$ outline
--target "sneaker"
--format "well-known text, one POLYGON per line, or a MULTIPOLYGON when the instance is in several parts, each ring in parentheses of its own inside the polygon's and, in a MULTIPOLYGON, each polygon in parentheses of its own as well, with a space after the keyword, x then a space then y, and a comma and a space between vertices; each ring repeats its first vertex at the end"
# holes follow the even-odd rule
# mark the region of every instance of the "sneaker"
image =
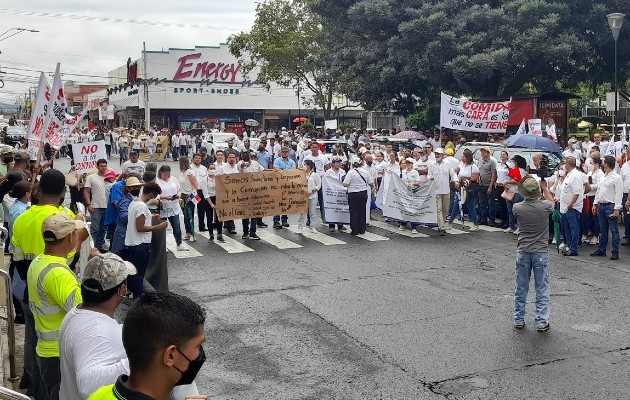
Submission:
POLYGON ((222 243, 226 242, 225 241, 222 235, 218 235, 217 237, 217 241, 221 242, 222 243))
POLYGON ((242 235, 242 239, 247 239, 249 236, 249 234, 247 233, 245 233, 242 235))
POLYGON ((617 260, 619 259, 619 255, 618 252, 613 251, 611 256, 610 259, 613 260, 617 260))
POLYGON ((273 226, 274 229, 281 229, 282 227, 283 226, 279 223, 274 223, 273 226))
POLYGON ((418 233, 417 229, 413 228, 412 230, 411 228, 411 233, 413 234, 417 234, 418 233))
POLYGON ((606 255, 606 253, 601 251, 602 250, 598 249, 596 251, 590 254, 590 256, 595 257, 605 257, 606 255))
POLYGON ((282 222, 282 226, 284 227, 288 227, 290 226, 288 222, 284 221, 286 222, 282 222))
POLYGON ((525 327, 525 323, 523 322, 514 322, 514 328, 519 330, 524 328, 525 327))
POLYGON ((196 240, 194 235, 191 235, 189 239, 189 242, 195 242, 196 240))
POLYGON ((592 245, 598 245, 599 243, 599 238, 596 236, 594 236, 590 239, 589 244, 592 245))
POLYGON ((264 223, 260 223, 256 225, 258 226, 256 227, 264 228, 268 227, 268 225, 264 223))
POLYGON ((337 230, 341 231, 345 231, 348 229, 344 226, 342 226, 337 228, 339 229, 337 230))
POLYGON ((317 229, 315 228, 310 228, 311 232, 314 233, 318 233, 317 229))
POLYGON ((249 237, 249 239, 254 240, 260 240, 260 236, 259 238, 254 232, 254 234, 250 234, 249 237))
POLYGON ((590 241, 590 238, 586 235, 582 235, 581 242, 584 243, 585 243, 590 241))
POLYGON ((520 229, 518 227, 513 233, 514 235, 518 235, 520 233, 520 229))
POLYGON ((555 235, 552 239, 551 245, 552 244, 556 244, 557 243, 556 240, 555 235))
POLYGON ((450 230, 452 229, 452 225, 449 223, 445 223, 442 228, 445 231, 450 230))
POLYGON ((209 237, 208 242, 213 242, 214 240, 214 236, 212 235, 210 236, 209 237))
POLYGON ((329 232, 334 233, 335 232, 335 228, 334 227, 330 227, 332 228, 329 228, 329 232))
POLYGON ((191 235, 188 233, 184 235, 183 238, 185 240, 191 239, 190 238, 191 235))
POLYGON ((549 323, 545 324, 538 324, 537 327, 537 331, 540 332, 544 332, 549 330, 550 328, 550 327, 549 323))
POLYGON ((480 229, 478 225, 473 225, 469 228, 469 232, 479 231, 479 229, 480 229))
POLYGON ((515 231, 515 230, 509 227, 503 232, 508 233, 514 233, 515 231))
POLYGON ((559 251, 564 251, 568 249, 567 245, 565 243, 561 243, 559 246, 559 251))
POLYGON ((179 245, 178 245, 176 249, 178 250, 176 251, 189 251, 189 247, 185 245, 183 243, 179 245))

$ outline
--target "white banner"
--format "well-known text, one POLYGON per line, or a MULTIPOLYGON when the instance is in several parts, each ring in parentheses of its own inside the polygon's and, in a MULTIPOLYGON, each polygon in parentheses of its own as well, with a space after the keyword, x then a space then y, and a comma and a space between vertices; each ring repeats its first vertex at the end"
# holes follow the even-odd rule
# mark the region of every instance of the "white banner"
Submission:
MULTIPOLYGON (((51 88, 43 72, 41 72, 38 85, 36 102, 35 103, 28 127, 28 133, 27 137, 29 141, 29 150, 31 147, 31 142, 36 142, 35 146, 38 147, 41 141, 48 109, 48 105, 51 95, 51 88)), ((36 149, 35 154, 35 158, 31 158, 36 160, 36 149)))
POLYGON ((437 224, 437 213, 436 194, 433 181, 427 184, 422 185, 417 189, 411 190, 396 174, 389 174, 390 176, 387 194, 385 197, 383 207, 383 217, 402 221, 425 224, 437 224))
POLYGON ((540 119, 529 119, 528 121, 529 133, 538 136, 542 136, 542 120, 540 119))
POLYGON ((105 143, 102 141, 78 143, 72 146, 73 157, 76 175, 79 175, 97 170, 96 162, 100 159, 107 159, 105 143))
POLYGON ((85 107, 81 113, 74 116, 67 114, 64 115, 64 119, 61 128, 59 129, 49 137, 47 139, 48 142, 54 150, 59 150, 64 144, 67 138, 77 126, 77 123, 81 121, 87 114, 89 110, 89 107, 85 107))
MULTIPOLYGON (((349 212, 347 188, 343 186, 342 182, 331 177, 325 176, 322 179, 324 214, 326 223, 333 224, 350 224, 350 216, 349 212)), ((370 211, 371 195, 368 189, 368 200, 366 206, 366 221, 370 222, 370 211)))
POLYGON ((44 129, 45 137, 48 141, 63 127, 65 119, 67 104, 60 75, 60 65, 58 62, 56 69, 51 94, 48 105, 48 109, 46 121, 44 125, 44 129))
POLYGON ((327 129, 336 130, 338 127, 338 123, 336 119, 334 120, 325 120, 325 129, 327 129))
POLYGON ((465 99, 453 97, 441 92, 441 106, 440 125, 445 128, 476 132, 505 133, 508 121, 510 105, 510 101, 485 103, 481 102, 475 102, 465 99))
POLYGON ((115 106, 110 104, 110 105, 107 106, 106 115, 106 119, 109 120, 114 120, 115 116, 114 107, 115 106))

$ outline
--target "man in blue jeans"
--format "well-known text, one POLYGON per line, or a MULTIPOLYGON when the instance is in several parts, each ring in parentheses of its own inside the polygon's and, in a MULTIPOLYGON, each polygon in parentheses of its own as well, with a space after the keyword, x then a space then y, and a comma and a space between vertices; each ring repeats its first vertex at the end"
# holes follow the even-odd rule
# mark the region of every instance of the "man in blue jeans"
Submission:
POLYGON ((602 257, 606 257, 606 250, 608 242, 608 232, 610 228, 612 239, 612 251, 611 260, 619 260, 619 252, 620 238, 617 221, 624 205, 622 201, 623 197, 623 181, 620 175, 615 172, 616 161, 614 157, 610 156, 606 156, 603 161, 603 167, 605 174, 604 178, 600 182, 596 193, 592 213, 598 217, 600 231, 599 248, 590 256, 602 257))
POLYGON ((568 249, 562 252, 564 256, 577 256, 580 237, 580 231, 581 211, 583 207, 583 202, 585 190, 585 175, 576 168, 576 159, 573 157, 566 157, 565 164, 566 176, 562 184, 560 199, 560 211, 562 215, 562 223, 568 249))
POLYGON ((525 325, 525 311, 530 279, 533 270, 536 295, 536 315, 535 320, 537 330, 541 332, 549 330, 549 304, 550 300, 548 239, 548 219, 554 208, 554 199, 547 189, 547 184, 545 180, 541 180, 540 185, 532 175, 526 175, 519 184, 519 193, 525 200, 513 206, 513 212, 519 223, 519 233, 517 239, 516 281, 514 300, 514 329, 523 329, 525 325))

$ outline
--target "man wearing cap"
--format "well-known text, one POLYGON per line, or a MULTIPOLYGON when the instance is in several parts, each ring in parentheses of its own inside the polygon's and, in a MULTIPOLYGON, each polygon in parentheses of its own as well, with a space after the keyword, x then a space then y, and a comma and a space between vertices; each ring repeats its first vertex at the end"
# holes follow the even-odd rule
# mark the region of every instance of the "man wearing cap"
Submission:
POLYGON ((109 194, 111 187, 105 180, 105 176, 108 172, 107 160, 100 158, 97 162, 97 173, 88 176, 85 183, 84 192, 85 203, 91 216, 90 234, 94 240, 95 246, 99 251, 104 252, 106 227, 104 222, 109 194))
MULTIPOLYGON (((286 147, 282 147, 280 153, 280 157, 275 159, 273 163, 273 167, 275 171, 281 170, 285 170, 297 168, 295 162, 288 157, 289 149, 286 147)), ((277 215, 273 217, 273 228, 278 229, 289 226, 288 221, 288 215, 277 215)))
POLYGON ((76 277, 69 267, 67 261, 68 254, 77 248, 79 236, 78 231, 85 228, 83 221, 75 220, 64 212, 58 212, 46 218, 41 227, 41 234, 45 243, 45 250, 31 262, 27 275, 27 284, 29 295, 29 306, 34 318, 37 341, 36 351, 37 357, 37 362, 48 399, 59 399, 60 370, 59 349, 59 332, 64 316, 74 307, 81 302, 81 294, 79 284, 76 277))
POLYGON ((0 178, 4 178, 7 174, 8 170, 10 169, 10 165, 13 161, 15 152, 14 148, 8 146, 4 147, 0 153, 0 178))
POLYGON ((452 169, 458 168, 459 164, 459 162, 454 156, 454 151, 452 148, 449 148, 445 149, 445 156, 443 160, 443 162, 444 162, 450 165, 452 169))
POLYGON ((554 198, 547 189, 547 182, 541 179, 540 185, 533 176, 528 175, 519 182, 518 192, 523 197, 524 201, 513 205, 513 212, 519 223, 519 232, 517 240, 516 283, 514 299, 514 328, 523 329, 525 325, 525 310, 530 278, 533 271, 534 276, 536 295, 536 315, 535 320, 537 330, 543 332, 549 330, 549 304, 550 300, 549 277, 548 231, 549 227, 548 220, 549 216, 554 210, 554 198))
POLYGON ((128 174, 131 172, 135 172, 142 176, 145 171, 146 165, 143 160, 139 160, 139 152, 134 150, 130 154, 130 159, 123 164, 122 168, 122 172, 128 174))
POLYGON ((450 186, 451 182, 458 186, 458 177, 451 165, 444 161, 445 150, 441 148, 437 148, 435 151, 435 157, 436 161, 429 168, 429 172, 428 176, 429 180, 433 180, 435 184, 437 207, 437 219, 438 229, 442 235, 444 231, 444 227, 448 214, 450 202, 450 186))
POLYGON ((490 149, 485 146, 480 149, 481 155, 481 159, 478 163, 478 167, 480 172, 480 182, 477 193, 479 208, 479 225, 484 225, 495 226, 496 213, 495 208, 494 189, 497 179, 497 161, 490 156, 490 149))
POLYGON ((568 140, 568 147, 562 154, 564 158, 573 157, 576 161, 576 167, 580 168, 581 164, 582 155, 581 150, 581 144, 573 137, 568 140))
MULTIPOLYGON (((346 173, 341 167, 342 163, 342 158, 334 156, 331 163, 331 168, 326 171, 324 175, 325 179, 329 179, 338 181, 342 186, 346 173)), ((329 223, 328 226, 330 232, 335 232, 335 223, 329 223)), ((340 231, 346 230, 343 224, 338 223, 336 228, 340 231)))

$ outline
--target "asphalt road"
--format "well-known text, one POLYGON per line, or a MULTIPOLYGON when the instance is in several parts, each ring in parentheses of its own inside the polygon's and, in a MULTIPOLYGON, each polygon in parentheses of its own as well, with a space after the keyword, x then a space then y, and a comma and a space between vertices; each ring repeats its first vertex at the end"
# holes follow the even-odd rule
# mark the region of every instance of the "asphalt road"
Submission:
POLYGON ((192 297, 207 310, 206 337, 207 361, 196 379, 202 393, 214 399, 621 399, 630 397, 627 379, 630 368, 630 333, 628 326, 630 250, 622 248, 619 261, 587 256, 596 248, 585 244, 580 257, 567 259, 557 254, 551 246, 551 331, 542 334, 535 331, 532 286, 524 331, 514 331, 512 321, 516 236, 502 232, 486 231, 438 236, 436 231, 420 227, 421 238, 384 229, 382 225, 369 227, 370 240, 341 233, 329 234, 326 227, 318 226, 319 235, 300 236, 288 230, 260 229, 268 235, 258 242, 240 240, 241 226, 237 221, 237 233, 224 248, 203 238, 190 245, 197 251, 187 255, 168 253, 170 290, 192 297))

